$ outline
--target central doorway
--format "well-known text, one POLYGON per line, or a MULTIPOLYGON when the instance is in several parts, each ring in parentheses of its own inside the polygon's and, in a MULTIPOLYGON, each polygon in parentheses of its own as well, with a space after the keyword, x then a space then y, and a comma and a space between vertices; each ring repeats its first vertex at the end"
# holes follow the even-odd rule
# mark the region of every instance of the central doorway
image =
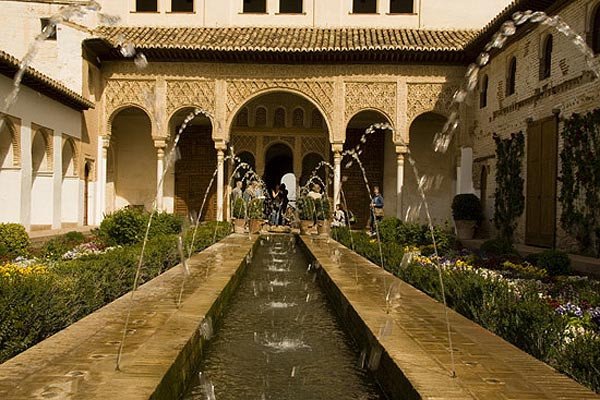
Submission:
POLYGON ((276 185, 281 183, 282 177, 287 174, 294 172, 293 165, 293 153, 291 148, 285 144, 281 143, 276 143, 269 147, 265 155, 265 165, 264 180, 269 190, 273 190, 276 185))

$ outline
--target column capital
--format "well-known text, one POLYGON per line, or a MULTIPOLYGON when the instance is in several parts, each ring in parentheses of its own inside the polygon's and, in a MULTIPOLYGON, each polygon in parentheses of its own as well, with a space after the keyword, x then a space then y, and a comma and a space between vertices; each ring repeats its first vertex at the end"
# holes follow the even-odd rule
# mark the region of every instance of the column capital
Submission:
POLYGON ((407 153, 408 153, 408 146, 403 144, 396 144, 395 148, 397 156, 398 155, 403 155, 407 153))
POLYGON ((343 150, 344 143, 332 143, 331 145, 332 151, 334 154, 334 156, 344 151, 343 150))
POLYGON ((165 138, 155 138, 154 141, 154 145, 157 150, 163 150, 167 147, 166 140, 165 138))
POLYGON ((101 144, 104 149, 108 149, 110 146, 111 140, 111 136, 109 135, 103 135, 105 136, 100 136, 99 139, 101 142, 101 144))
POLYGON ((219 152, 224 153, 227 149, 227 143, 225 140, 219 139, 215 139, 215 149, 217 150, 218 154, 219 152))

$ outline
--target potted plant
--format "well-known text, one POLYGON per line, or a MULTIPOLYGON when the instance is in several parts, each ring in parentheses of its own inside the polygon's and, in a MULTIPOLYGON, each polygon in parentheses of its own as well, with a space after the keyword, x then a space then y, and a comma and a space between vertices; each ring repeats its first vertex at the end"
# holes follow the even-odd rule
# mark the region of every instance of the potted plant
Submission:
POLYGON ((473 239, 476 228, 483 218, 483 213, 481 203, 478 197, 473 194, 459 194, 454 197, 452 204, 452 212, 454 220, 456 232, 458 239, 465 240, 473 239))
POLYGON ((238 197, 232 204, 232 214, 234 221, 234 233, 244 233, 246 223, 247 215, 246 204, 242 198, 238 197))
POLYGON ((296 202, 297 209, 300 221, 300 229, 302 234, 310 234, 314 227, 316 209, 315 206, 315 201, 312 197, 304 196, 298 198, 296 202))
POLYGON ((259 198, 255 198, 249 202, 247 212, 249 220, 250 218, 249 225, 250 233, 255 234, 259 233, 262 228, 264 224, 264 200, 259 198))
POLYGON ((329 235, 331 230, 331 220, 332 214, 329 200, 324 197, 315 201, 315 205, 316 215, 318 221, 317 228, 319 234, 325 234, 329 235))

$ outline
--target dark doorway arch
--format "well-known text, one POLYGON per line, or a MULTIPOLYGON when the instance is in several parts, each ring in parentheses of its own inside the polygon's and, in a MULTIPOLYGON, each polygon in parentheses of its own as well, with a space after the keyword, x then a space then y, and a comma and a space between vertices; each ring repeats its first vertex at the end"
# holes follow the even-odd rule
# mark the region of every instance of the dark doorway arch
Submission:
MULTIPOLYGON (((300 181, 300 186, 305 186, 308 180, 315 169, 324 159, 320 154, 314 153, 310 153, 305 155, 302 161, 302 173, 300 181)), ((326 167, 322 167, 317 173, 317 177, 318 175, 325 183, 326 175, 326 167)))
POLYGON ((245 163, 249 165, 252 169, 252 170, 256 171, 256 164, 254 155, 251 152, 247 151, 242 151, 244 152, 240 152, 237 156, 238 157, 241 163, 245 163))
POLYGON ((91 171, 91 161, 86 161, 84 168, 84 197, 83 222, 84 226, 89 225, 89 186, 91 171))
POLYGON ((292 150, 288 145, 281 143, 277 143, 269 147, 265 155, 265 170, 264 179, 269 190, 273 189, 276 184, 280 183, 282 177, 287 173, 293 173, 293 154, 292 150))

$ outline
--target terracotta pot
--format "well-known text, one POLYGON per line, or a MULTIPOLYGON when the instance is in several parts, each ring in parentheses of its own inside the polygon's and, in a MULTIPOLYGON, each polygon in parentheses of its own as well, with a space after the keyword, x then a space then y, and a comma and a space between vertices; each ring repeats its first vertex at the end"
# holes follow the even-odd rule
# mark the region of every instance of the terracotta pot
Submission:
POLYGON ((317 227, 318 233, 321 235, 330 235, 331 231, 331 221, 327 220, 323 221, 319 221, 317 227))
POLYGON ((237 233, 245 233, 246 220, 244 219, 235 219, 234 222, 234 232, 237 233))
POLYGON ((313 222, 312 220, 301 220, 300 223, 300 230, 301 234, 310 234, 314 231, 313 222))
POLYGON ((457 238, 461 240, 469 240, 473 239, 475 233, 475 229, 477 225, 477 222, 472 220, 455 220, 455 226, 457 238))
POLYGON ((263 224, 264 226, 264 221, 261 219, 252 219, 249 221, 249 225, 250 233, 255 234, 261 233, 259 232, 261 231, 263 224))

